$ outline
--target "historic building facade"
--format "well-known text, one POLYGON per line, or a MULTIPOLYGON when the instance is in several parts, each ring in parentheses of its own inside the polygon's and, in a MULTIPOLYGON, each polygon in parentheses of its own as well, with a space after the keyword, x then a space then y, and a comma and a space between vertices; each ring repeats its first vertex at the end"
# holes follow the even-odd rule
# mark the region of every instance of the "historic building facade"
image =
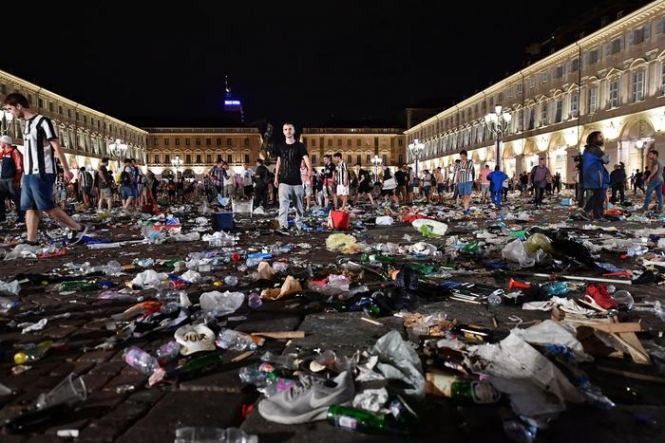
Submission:
MULTIPOLYGON (((118 140, 127 147, 122 156, 133 158, 144 168, 147 162, 146 151, 147 131, 75 102, 3 71, 0 71, 0 101, 4 99, 9 93, 20 92, 28 98, 32 109, 52 119, 57 126, 59 138, 70 166, 75 172, 82 166, 97 169, 101 158, 107 156, 115 160, 119 158, 119 153, 110 148, 118 140)), ((7 126, 7 132, 22 150, 22 123, 14 118, 7 126)), ((110 166, 115 170, 116 161, 110 166)))
POLYGON ((406 161, 405 142, 405 137, 402 129, 392 128, 369 128, 359 127, 357 128, 303 128, 301 140, 307 147, 313 166, 319 166, 323 164, 323 156, 341 152, 345 161, 350 165, 355 165, 358 161, 365 167, 372 167, 376 155, 381 161, 383 165, 395 166, 406 161))
POLYGON ((237 170, 241 169, 244 162, 249 163, 252 168, 259 156, 263 140, 258 128, 148 128, 148 165, 151 170, 162 177, 166 177, 176 172, 182 172, 185 177, 192 178, 200 178, 206 169, 211 168, 219 159, 228 162, 231 167, 237 170))
MULTIPOLYGON (((539 157, 545 157, 551 170, 561 173, 564 182, 574 182, 574 158, 583 148, 586 137, 591 131, 600 130, 605 136, 605 146, 613 165, 624 161, 628 170, 643 169, 647 150, 652 144, 665 155, 665 128, 665 2, 657 1, 649 4, 533 64, 406 131, 407 145, 417 139, 426 146, 420 158, 424 167, 448 166, 457 158, 461 150, 468 150, 475 163, 495 165, 494 137, 485 122, 485 116, 499 105, 512 116, 507 132, 503 135, 500 151, 502 167, 509 176, 530 170, 539 157)), ((414 162, 413 156, 408 154, 410 163, 414 162)))

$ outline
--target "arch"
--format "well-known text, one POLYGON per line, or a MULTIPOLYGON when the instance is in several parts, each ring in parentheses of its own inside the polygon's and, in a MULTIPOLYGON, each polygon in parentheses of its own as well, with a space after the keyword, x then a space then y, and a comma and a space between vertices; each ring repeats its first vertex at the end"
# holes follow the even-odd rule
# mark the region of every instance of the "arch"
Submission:
POLYGON ((191 169, 185 169, 183 173, 183 178, 187 179, 188 178, 195 178, 195 174, 193 170, 191 169))
POLYGON ((653 138, 656 132, 654 127, 650 121, 641 117, 636 117, 626 123, 618 139, 624 141, 635 140, 641 138, 653 138))
POLYGON ((631 63, 629 69, 632 70, 636 68, 641 67, 644 65, 647 65, 647 60, 646 60, 643 58, 637 58, 631 63))
POLYGON ((503 151, 501 157, 503 160, 515 157, 515 155, 512 143, 509 143, 504 146, 503 147, 503 151))
POLYGON ((174 172, 170 169, 164 169, 161 174, 161 177, 164 178, 168 179, 169 178, 173 178, 174 176, 174 172))
POLYGON ((567 145, 566 141, 562 134, 561 133, 557 133, 551 136, 547 150, 548 152, 552 152, 557 150, 562 147, 566 147, 567 145))
POLYGON ((525 143, 523 154, 524 156, 528 156, 533 155, 536 151, 535 145, 535 141, 531 138, 528 138, 525 143))

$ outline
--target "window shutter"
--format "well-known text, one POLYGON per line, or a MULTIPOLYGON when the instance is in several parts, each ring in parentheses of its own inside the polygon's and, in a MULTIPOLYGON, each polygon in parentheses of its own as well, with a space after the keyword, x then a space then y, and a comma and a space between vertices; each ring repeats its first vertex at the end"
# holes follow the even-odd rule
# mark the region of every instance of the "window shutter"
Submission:
POLYGON ((644 25, 644 39, 645 41, 649 40, 650 36, 651 24, 651 22, 649 22, 644 25))
POLYGON ((659 34, 665 32, 665 17, 658 19, 656 33, 659 34))
POLYGON ((629 31, 628 34, 628 46, 629 46, 633 45, 634 37, 634 31, 629 31))
POLYGON ((606 57, 610 55, 611 51, 611 47, 612 43, 610 42, 605 44, 605 55, 606 57))
POLYGON ((619 39, 619 49, 621 52, 624 48, 624 36, 621 36, 619 39))
POLYGON ((583 64, 586 66, 590 65, 589 64, 590 54, 591 53, 587 52, 583 54, 583 64))

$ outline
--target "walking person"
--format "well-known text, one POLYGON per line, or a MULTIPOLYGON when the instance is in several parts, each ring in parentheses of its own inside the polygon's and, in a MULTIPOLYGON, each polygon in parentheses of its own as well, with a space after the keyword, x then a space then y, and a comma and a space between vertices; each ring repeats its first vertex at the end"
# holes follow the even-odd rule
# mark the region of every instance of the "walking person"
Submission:
POLYGON ((561 190, 562 178, 560 173, 558 172, 557 171, 553 178, 553 190, 558 194, 559 194, 561 190))
POLYGON ((21 209, 26 211, 27 245, 38 245, 38 230, 42 212, 46 212, 50 217, 66 225, 70 230, 67 235, 70 244, 78 243, 80 239, 87 231, 87 227, 74 221, 62 209, 55 206, 53 199, 53 185, 56 174, 56 156, 60 161, 63 172, 63 177, 67 182, 73 178, 65 155, 60 145, 55 126, 51 120, 33 111, 30 107, 27 98, 19 93, 11 93, 5 97, 4 105, 15 117, 23 119, 25 123, 23 137, 26 154, 26 159, 21 194, 21 209))
POLYGON ((504 184, 509 180, 507 175, 501 170, 499 165, 496 165, 494 171, 490 173, 487 177, 490 184, 491 192, 491 201, 492 205, 500 209, 501 207, 502 194, 504 193, 504 184))
POLYGON ((250 168, 248 163, 243 163, 243 171, 241 172, 243 191, 244 197, 248 199, 248 200, 252 199, 254 186, 254 178, 255 172, 250 168))
POLYGON ((404 171, 397 171, 394 177, 389 167, 383 165, 383 175, 381 196, 383 197, 385 202, 385 197, 391 197, 396 208, 399 206, 399 199, 396 194, 396 190, 399 186, 395 176, 401 172, 405 174, 407 173, 404 171))
POLYGON ((426 168, 421 175, 421 187, 422 187, 426 202, 429 202, 433 179, 433 175, 426 168))
POLYGON ((435 175, 436 186, 438 203, 443 203, 444 191, 446 187, 446 179, 441 167, 437 167, 435 175))
POLYGON ((592 193, 591 197, 584 208, 587 212, 591 209, 593 219, 599 221, 607 221, 603 216, 603 210, 606 197, 606 191, 610 181, 609 174, 605 167, 609 162, 609 156, 603 151, 604 137, 600 131, 592 131, 587 138, 587 143, 582 156, 582 183, 584 191, 592 193))
POLYGON ((612 191, 612 195, 610 200, 613 204, 617 202, 616 194, 619 193, 620 198, 619 202, 624 202, 625 198, 624 189, 624 185, 626 178, 625 169, 619 165, 615 165, 614 169, 610 175, 610 184, 612 191))
MULTIPOLYGON (((347 209, 347 205, 349 193, 349 172, 347 164, 343 161, 341 152, 335 153, 333 158, 336 168, 337 178, 336 180, 337 184, 336 195, 341 197, 342 202, 341 211, 345 211, 347 209)), ((337 203, 335 203, 335 207, 337 210, 337 203)))
POLYGON ((474 166, 472 162, 468 160, 468 154, 466 150, 462 150, 460 153, 460 163, 457 165, 455 173, 455 181, 459 195, 462 197, 464 212, 465 216, 471 213, 469 208, 475 174, 474 166))
POLYGON ((260 207, 266 208, 267 206, 268 190, 267 185, 269 172, 262 159, 256 159, 256 169, 254 177, 256 185, 255 194, 255 206, 260 207))
POLYGON ((648 152, 647 157, 651 162, 651 174, 646 178, 645 182, 647 186, 644 205, 642 209, 644 211, 648 211, 652 192, 655 190, 658 201, 657 213, 663 213, 663 167, 658 158, 658 153, 652 144, 650 151, 648 152))
POLYGON ((112 208, 113 204, 112 186, 113 184, 113 179, 112 175, 108 169, 109 158, 103 158, 96 174, 96 182, 98 186, 99 192, 98 211, 102 211, 105 201, 109 212, 112 208))
POLYGON ((481 203, 486 203, 489 201, 490 191, 490 182, 488 177, 492 172, 489 165, 486 164, 484 169, 481 170, 480 174, 481 196, 481 203))
POLYGON ((300 172, 304 190, 306 205, 305 209, 308 213, 312 203, 313 189, 312 180, 313 180, 310 176, 306 163, 303 158, 301 162, 300 172))
POLYGON ((280 143, 277 147, 277 161, 275 171, 275 186, 278 190, 279 196, 279 211, 278 218, 280 233, 288 235, 288 214, 291 203, 295 206, 296 214, 295 223, 298 230, 302 230, 302 217, 304 216, 303 201, 303 187, 300 172, 300 164, 304 160, 308 169, 308 178, 311 178, 312 170, 311 163, 305 146, 302 142, 295 140, 295 128, 294 124, 290 122, 283 123, 283 131, 285 138, 285 143, 280 143))
POLYGON ((7 197, 13 202, 17 215, 17 223, 25 223, 25 212, 20 209, 20 185, 23 173, 23 157, 21 153, 13 144, 13 140, 8 135, 0 137, 0 146, 2 153, 2 162, 0 172, 0 223, 6 222, 6 210, 5 206, 7 197))
POLYGON ((539 160, 539 164, 533 167, 529 179, 529 183, 533 185, 535 192, 535 208, 541 208, 543 203, 543 198, 544 196, 548 178, 551 179, 551 174, 549 170, 545 165, 547 160, 543 156, 539 160))
POLYGON ((372 185, 371 181, 370 172, 362 168, 361 163, 356 163, 357 175, 359 179, 358 186, 358 197, 356 201, 357 204, 361 196, 362 197, 369 198, 371 204, 373 207, 374 203, 372 193, 372 185))
POLYGON ((81 167, 79 173, 79 181, 81 188, 80 187, 83 198, 85 210, 89 210, 91 207, 91 197, 93 185, 93 179, 91 174, 87 171, 85 167, 81 167))

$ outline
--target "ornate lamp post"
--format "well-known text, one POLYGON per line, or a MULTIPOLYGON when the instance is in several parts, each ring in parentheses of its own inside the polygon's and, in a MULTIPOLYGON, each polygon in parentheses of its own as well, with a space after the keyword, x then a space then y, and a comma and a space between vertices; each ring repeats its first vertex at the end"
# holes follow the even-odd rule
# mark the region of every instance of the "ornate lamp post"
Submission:
POLYGON ((506 131, 512 118, 511 114, 502 110, 502 106, 495 106, 495 112, 488 113, 485 117, 485 121, 490 131, 495 136, 495 159, 496 165, 500 165, 500 145, 501 139, 506 131))
POLYGON ((9 111, 3 108, 1 111, 0 118, 0 135, 6 135, 9 131, 13 118, 13 114, 9 111))
POLYGON ((415 138, 414 142, 408 145, 409 150, 415 159, 415 175, 417 179, 419 176, 419 172, 418 168, 419 164, 419 159, 423 151, 424 151, 425 145, 415 138))
POLYGON ((173 166, 176 170, 176 175, 179 173, 183 163, 182 162, 179 156, 177 156, 172 160, 172 164, 173 166))
POLYGON ((109 145, 109 151, 112 156, 116 158, 118 171, 121 169, 121 163, 129 146, 120 139, 115 139, 115 142, 109 145))
POLYGON ((382 163, 382 159, 377 155, 375 155, 371 161, 374 167, 375 177, 375 182, 379 182, 379 176, 378 169, 381 165, 382 163))

